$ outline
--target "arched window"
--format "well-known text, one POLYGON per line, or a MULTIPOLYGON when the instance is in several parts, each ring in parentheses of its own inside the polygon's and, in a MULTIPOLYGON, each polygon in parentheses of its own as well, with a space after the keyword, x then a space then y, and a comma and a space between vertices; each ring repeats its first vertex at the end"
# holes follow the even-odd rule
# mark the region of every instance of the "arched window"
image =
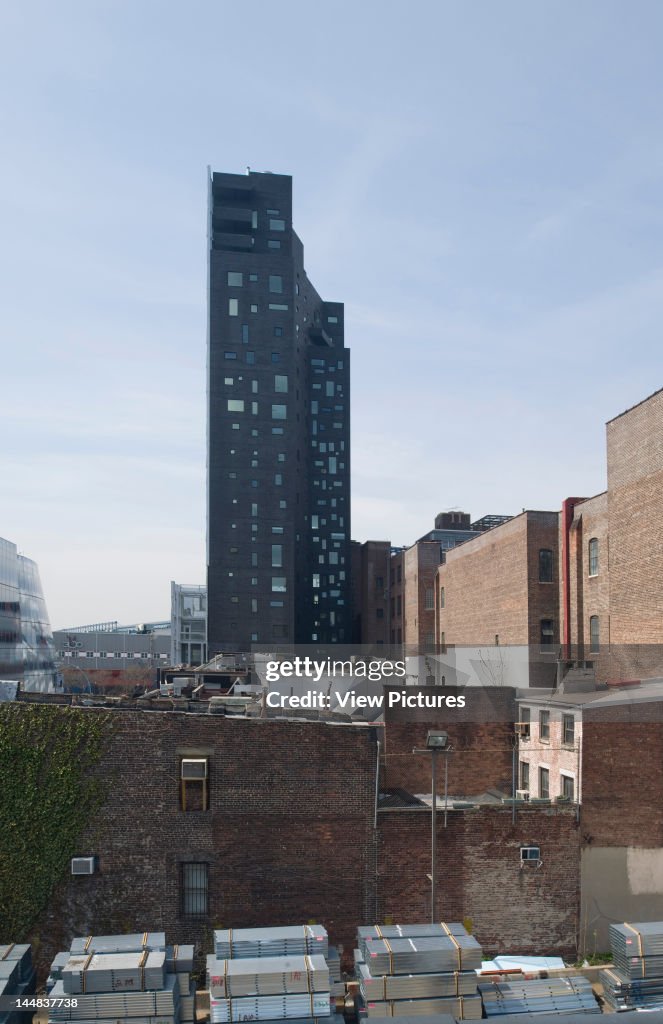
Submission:
POLYGON ((598 652, 600 644, 600 632, 599 617, 595 615, 590 617, 590 652, 598 652))
POLYGON ((539 549, 539 582, 544 582, 549 583, 553 582, 553 553, 551 549, 539 549))
POLYGON ((588 546, 588 568, 590 577, 598 574, 599 568, 599 542, 597 538, 590 538, 588 546))

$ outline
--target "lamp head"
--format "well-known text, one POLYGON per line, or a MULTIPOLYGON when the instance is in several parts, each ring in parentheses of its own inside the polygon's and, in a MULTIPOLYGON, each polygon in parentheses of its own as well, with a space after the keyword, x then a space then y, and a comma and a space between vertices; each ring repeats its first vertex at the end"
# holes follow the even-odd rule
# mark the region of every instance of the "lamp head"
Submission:
POLYGON ((445 749, 448 744, 448 733, 444 731, 435 731, 429 730, 427 736, 426 747, 431 750, 445 749))

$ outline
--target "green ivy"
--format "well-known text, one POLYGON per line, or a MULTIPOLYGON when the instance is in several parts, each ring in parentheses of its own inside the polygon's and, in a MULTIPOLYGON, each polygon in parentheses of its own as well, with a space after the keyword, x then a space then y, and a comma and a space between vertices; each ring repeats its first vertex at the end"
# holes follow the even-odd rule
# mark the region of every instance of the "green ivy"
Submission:
POLYGON ((4 703, 0 705, 0 942, 23 941, 46 906, 53 888, 64 876, 71 857, 77 853, 77 840, 104 799, 102 782, 91 769, 97 765, 112 734, 113 715, 104 711, 34 704, 4 703))

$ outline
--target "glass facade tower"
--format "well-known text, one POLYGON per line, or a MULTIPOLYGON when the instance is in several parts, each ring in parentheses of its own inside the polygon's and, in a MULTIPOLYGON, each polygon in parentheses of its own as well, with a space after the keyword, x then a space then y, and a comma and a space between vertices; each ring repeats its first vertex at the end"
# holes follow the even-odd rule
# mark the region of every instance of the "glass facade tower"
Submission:
POLYGON ((349 352, 344 346, 344 305, 322 300, 305 273, 303 247, 292 227, 292 178, 263 172, 240 175, 213 173, 209 179, 208 230, 208 504, 207 527, 208 598, 208 654, 294 643, 347 643, 350 639, 350 471, 349 352))
POLYGON ((17 552, 16 545, 0 537, 0 681, 19 681, 23 690, 52 692, 57 686, 59 676, 55 666, 55 655, 52 635, 36 563, 17 552))

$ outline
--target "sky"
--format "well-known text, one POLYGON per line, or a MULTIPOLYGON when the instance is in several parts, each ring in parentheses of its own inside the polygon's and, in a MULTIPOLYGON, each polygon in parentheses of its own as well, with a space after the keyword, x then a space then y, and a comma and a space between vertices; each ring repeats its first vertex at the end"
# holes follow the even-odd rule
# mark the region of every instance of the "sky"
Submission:
POLYGON ((352 537, 409 544, 432 527, 435 513, 456 507, 480 515, 558 508, 565 496, 596 494, 605 488, 605 422, 663 385, 663 119, 662 6, 658 0, 471 0, 363 0, 231 2, 227 0, 15 0, 0 9, 0 255, 2 472, 0 476, 0 533, 37 562, 54 628, 108 620, 130 623, 170 617, 169 581, 205 582, 206 167, 238 173, 266 170, 293 175, 294 227, 304 242, 307 272, 323 299, 346 303, 346 341, 352 352, 352 537))

